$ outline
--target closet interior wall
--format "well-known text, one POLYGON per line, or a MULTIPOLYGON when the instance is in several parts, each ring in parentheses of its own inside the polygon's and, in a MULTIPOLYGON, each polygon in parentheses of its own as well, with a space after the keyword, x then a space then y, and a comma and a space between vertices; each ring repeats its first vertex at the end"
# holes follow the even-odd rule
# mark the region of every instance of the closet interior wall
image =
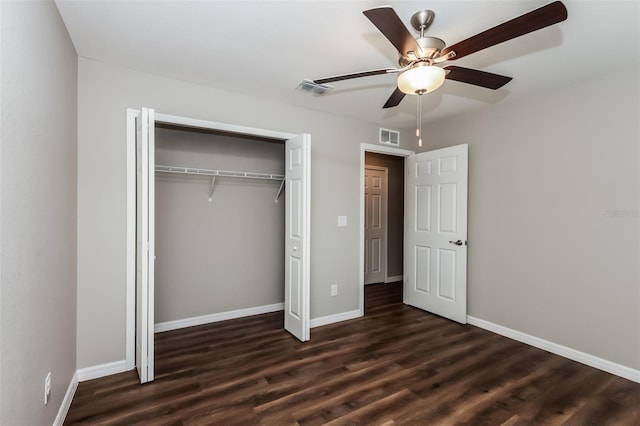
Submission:
MULTIPOLYGON (((211 176, 198 176, 156 172, 155 201, 156 262, 155 267, 155 324, 242 309, 284 303, 284 190, 277 204, 275 200, 281 181, 217 177, 210 202, 211 176)), ((169 127, 156 127, 156 165, 277 174, 284 174, 284 143, 232 135, 223 135, 200 130, 169 127)))

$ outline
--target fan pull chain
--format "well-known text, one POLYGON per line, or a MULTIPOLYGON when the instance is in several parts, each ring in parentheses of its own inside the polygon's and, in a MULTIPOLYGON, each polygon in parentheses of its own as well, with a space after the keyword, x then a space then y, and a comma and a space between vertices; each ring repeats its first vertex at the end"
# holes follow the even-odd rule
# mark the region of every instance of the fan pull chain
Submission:
POLYGON ((420 138, 420 97, 418 96, 417 106, 416 121, 416 137, 420 138))
POLYGON ((417 122, 418 120, 416 134, 418 137, 418 146, 422 148, 422 139, 421 137, 422 133, 421 114, 422 116, 421 109, 421 105, 422 95, 418 95, 417 116, 417 122))

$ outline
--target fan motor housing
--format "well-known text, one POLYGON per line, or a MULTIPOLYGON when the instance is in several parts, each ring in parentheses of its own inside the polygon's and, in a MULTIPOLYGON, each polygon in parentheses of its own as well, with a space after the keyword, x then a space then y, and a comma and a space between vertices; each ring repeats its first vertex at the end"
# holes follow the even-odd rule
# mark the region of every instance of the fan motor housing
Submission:
POLYGON ((415 58, 408 56, 400 56, 398 62, 401 67, 405 67, 418 60, 423 59, 432 59, 438 57, 441 51, 445 48, 446 44, 443 40, 435 37, 420 37, 415 40, 422 49, 422 53, 416 52, 415 58))

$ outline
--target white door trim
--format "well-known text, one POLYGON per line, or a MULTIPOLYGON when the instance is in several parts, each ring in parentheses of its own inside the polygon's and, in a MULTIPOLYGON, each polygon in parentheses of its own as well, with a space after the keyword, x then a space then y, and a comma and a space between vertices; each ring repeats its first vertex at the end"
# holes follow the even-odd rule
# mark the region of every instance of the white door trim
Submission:
MULTIPOLYGON (((125 362, 127 370, 135 369, 135 273, 136 213, 136 165, 135 118, 140 111, 139 109, 127 109, 126 172, 127 177, 126 232, 126 252, 125 283, 126 287, 125 322, 126 329, 125 334, 125 362), (133 132, 130 131, 133 124, 133 132)), ((203 120, 158 113, 155 113, 155 122, 159 123, 204 129, 221 131, 231 133, 275 139, 279 139, 283 141, 293 138, 299 134, 282 132, 203 120)))
POLYGON ((251 136, 255 136, 273 139, 287 140, 299 135, 297 134, 289 133, 256 128, 237 125, 210 121, 159 113, 155 113, 155 119, 156 123, 170 124, 185 127, 190 127, 200 129, 206 129, 251 136))
POLYGON ((364 315, 364 182, 365 160, 365 153, 368 152, 378 153, 402 157, 407 157, 415 153, 414 151, 386 146, 382 146, 373 144, 360 143, 360 175, 359 198, 360 209, 359 216, 359 233, 360 231, 359 244, 360 249, 359 258, 359 306, 360 316, 364 315))
POLYGON ((126 192, 126 264, 125 268, 126 272, 126 325, 125 348, 126 370, 132 370, 135 366, 135 289, 136 267, 136 189, 136 146, 135 142, 136 134, 136 119, 140 113, 140 110, 132 109, 127 109, 127 131, 126 164, 127 181, 126 192))

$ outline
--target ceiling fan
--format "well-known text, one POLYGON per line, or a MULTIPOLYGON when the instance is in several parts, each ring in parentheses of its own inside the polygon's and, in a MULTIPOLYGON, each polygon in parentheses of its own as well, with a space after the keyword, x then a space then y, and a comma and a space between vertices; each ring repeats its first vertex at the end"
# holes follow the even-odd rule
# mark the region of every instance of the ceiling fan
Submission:
POLYGON ((556 1, 489 29, 446 48, 445 42, 438 38, 424 35, 426 31, 432 23, 436 14, 430 10, 420 10, 411 17, 411 25, 420 34, 418 38, 413 37, 394 10, 389 6, 376 7, 362 12, 393 45, 399 52, 399 68, 386 68, 346 74, 314 80, 315 84, 323 84, 350 79, 383 74, 398 73, 397 87, 382 108, 396 107, 406 95, 421 95, 435 90, 441 86, 445 79, 453 80, 495 90, 507 84, 512 78, 483 71, 456 66, 439 67, 442 62, 455 60, 484 49, 560 22, 567 19, 567 10, 562 2, 556 1))

